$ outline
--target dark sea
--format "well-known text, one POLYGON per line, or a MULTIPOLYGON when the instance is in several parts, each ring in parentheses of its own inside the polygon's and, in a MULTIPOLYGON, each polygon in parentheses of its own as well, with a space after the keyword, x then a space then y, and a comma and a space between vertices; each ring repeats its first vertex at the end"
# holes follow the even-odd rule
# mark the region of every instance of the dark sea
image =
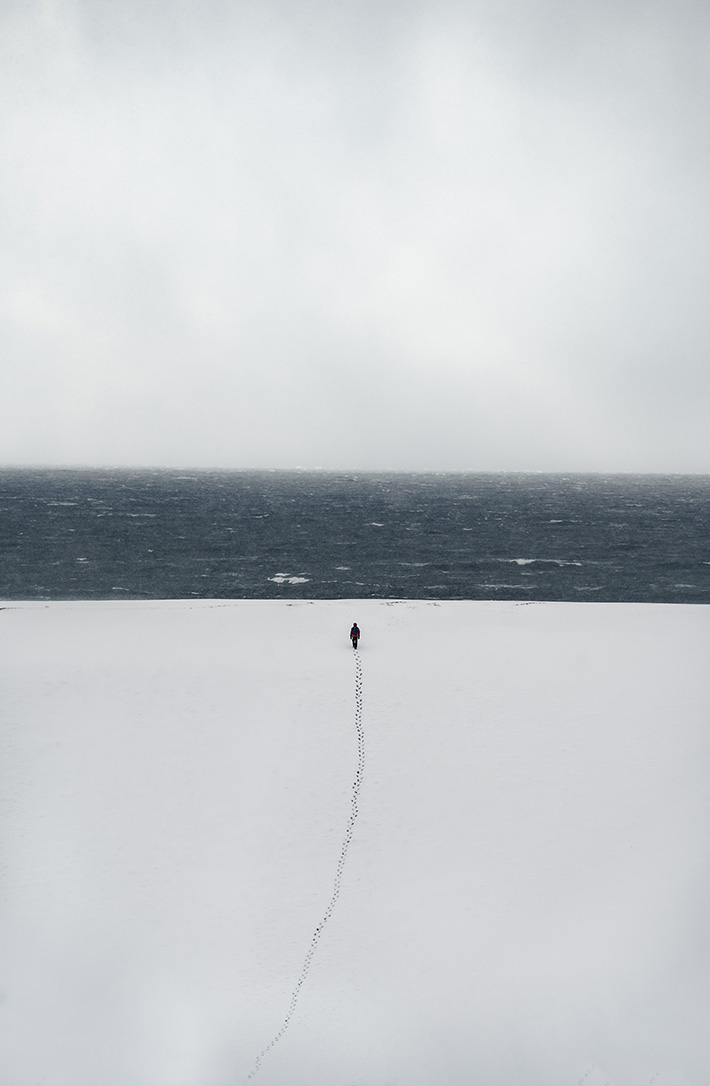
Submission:
POLYGON ((458 600, 611 601, 710 603, 710 476, 489 474, 417 474, 108 470, 27 470, 0 471, 0 598, 8 600, 67 600, 229 598, 272 599, 396 598, 458 600))

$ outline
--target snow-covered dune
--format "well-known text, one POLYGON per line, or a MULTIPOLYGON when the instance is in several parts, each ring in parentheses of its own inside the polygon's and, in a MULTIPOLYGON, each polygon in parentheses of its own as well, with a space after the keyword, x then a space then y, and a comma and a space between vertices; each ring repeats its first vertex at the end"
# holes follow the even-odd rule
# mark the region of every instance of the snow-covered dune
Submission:
POLYGON ((305 976, 287 1030, 258 1064, 254 1086, 702 1086, 710 1080, 709 800, 710 793, 709 607, 486 603, 201 601, 197 602, 6 604, 0 613, 1 744, 0 1081, 6 1086, 226 1086, 245 1083, 286 1018, 299 977, 305 976), (353 808, 358 758, 356 663, 347 633, 354 619, 360 624, 365 775, 353 808), (340 893, 329 911, 341 855, 340 893))

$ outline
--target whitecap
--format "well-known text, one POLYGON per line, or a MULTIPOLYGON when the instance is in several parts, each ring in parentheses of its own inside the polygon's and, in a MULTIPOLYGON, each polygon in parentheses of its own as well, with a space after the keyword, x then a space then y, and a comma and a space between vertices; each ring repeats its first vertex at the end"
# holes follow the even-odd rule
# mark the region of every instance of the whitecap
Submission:
POLYGON ((554 564, 558 566, 574 566, 581 567, 583 563, 579 561, 553 559, 533 558, 502 558, 496 560, 501 562, 512 563, 523 566, 535 563, 548 564, 554 564))

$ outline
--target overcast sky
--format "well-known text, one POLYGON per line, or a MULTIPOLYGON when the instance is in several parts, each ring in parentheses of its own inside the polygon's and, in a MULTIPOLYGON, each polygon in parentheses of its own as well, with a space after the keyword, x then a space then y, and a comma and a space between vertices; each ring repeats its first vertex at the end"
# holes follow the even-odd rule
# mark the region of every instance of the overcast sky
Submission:
POLYGON ((0 129, 2 144, 0 243, 1 463, 464 470, 710 471, 710 6, 695 0, 436 0, 428 3, 357 0, 0 0, 0 129))

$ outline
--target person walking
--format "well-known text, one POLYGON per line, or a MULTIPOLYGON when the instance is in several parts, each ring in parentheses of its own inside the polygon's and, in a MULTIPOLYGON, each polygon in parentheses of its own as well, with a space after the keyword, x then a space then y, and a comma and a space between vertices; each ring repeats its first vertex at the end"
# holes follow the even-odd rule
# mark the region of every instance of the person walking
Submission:
POLYGON ((361 636, 359 628, 354 622, 350 632, 350 636, 354 650, 358 648, 358 640, 361 636))

